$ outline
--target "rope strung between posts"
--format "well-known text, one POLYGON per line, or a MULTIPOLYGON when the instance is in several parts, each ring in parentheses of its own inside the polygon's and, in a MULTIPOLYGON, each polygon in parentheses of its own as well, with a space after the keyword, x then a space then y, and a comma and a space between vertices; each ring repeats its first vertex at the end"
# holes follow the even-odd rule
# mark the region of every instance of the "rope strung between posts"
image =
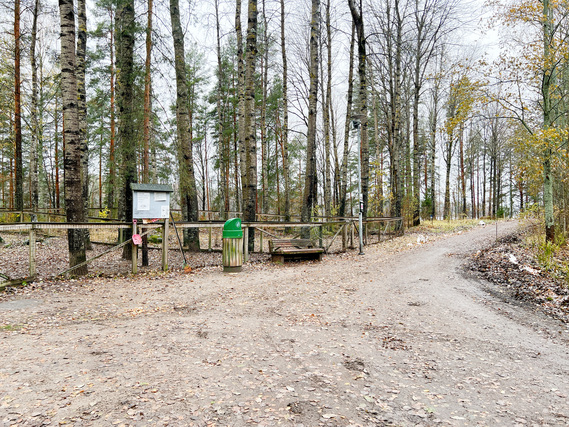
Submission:
MULTIPOLYGON (((99 258, 113 251, 122 247, 131 242, 132 242, 132 236, 131 238, 108 250, 92 258, 74 266, 62 272, 55 275, 55 277, 57 277, 65 274, 89 263, 94 260, 99 258)), ((143 237, 153 231, 153 229, 150 229, 139 236, 143 237)))
POLYGON ((172 221, 173 226, 176 233, 177 238, 181 252, 183 256, 184 262, 184 267, 188 265, 186 258, 181 240, 177 229, 176 224, 173 217, 172 212, 170 212, 170 217, 172 221))

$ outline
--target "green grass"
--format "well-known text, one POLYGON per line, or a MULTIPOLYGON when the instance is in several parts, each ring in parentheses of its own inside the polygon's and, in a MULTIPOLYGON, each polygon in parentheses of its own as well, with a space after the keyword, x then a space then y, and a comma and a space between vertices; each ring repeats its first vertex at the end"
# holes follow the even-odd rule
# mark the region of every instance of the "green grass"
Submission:
POLYGON ((0 330, 5 331, 17 331, 21 329, 22 327, 23 326, 19 325, 5 324, 7 325, 2 325, 0 326, 0 330))
POLYGON ((528 233, 525 237, 523 242, 525 247, 530 250, 541 269, 550 273, 554 278, 564 280, 569 287, 569 247, 564 237, 560 232, 556 242, 547 242, 541 228, 534 228, 532 232, 528 233))
MULTIPOLYGON (((432 220, 434 221, 427 220, 423 221, 420 226, 408 229, 409 231, 421 233, 421 232, 429 234, 441 234, 452 233, 473 228, 478 227, 481 220, 479 219, 465 219, 463 220, 432 220)), ((486 226, 493 224, 497 221, 494 220, 485 220, 486 226)))

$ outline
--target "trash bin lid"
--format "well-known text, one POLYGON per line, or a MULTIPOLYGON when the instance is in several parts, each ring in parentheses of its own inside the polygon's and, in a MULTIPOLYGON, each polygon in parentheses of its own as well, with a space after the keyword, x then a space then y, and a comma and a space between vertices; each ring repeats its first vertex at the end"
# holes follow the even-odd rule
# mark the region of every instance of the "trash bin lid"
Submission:
POLYGON ((243 232, 241 228, 241 218, 233 218, 226 221, 223 228, 222 238, 243 238, 243 232))

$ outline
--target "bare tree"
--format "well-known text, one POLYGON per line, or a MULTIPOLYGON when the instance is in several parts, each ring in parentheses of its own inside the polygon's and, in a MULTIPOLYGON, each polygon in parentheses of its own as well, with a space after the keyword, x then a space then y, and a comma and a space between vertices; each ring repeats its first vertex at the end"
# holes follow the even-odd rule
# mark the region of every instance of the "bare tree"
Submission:
POLYGON ((413 180, 413 196, 414 200, 413 225, 416 226, 420 224, 420 171, 424 149, 421 145, 419 131, 419 109, 423 88, 426 81, 427 71, 436 57, 437 51, 444 39, 454 28, 451 23, 457 4, 455 0, 415 0, 413 15, 414 27, 414 38, 415 42, 414 51, 413 92, 413 180))

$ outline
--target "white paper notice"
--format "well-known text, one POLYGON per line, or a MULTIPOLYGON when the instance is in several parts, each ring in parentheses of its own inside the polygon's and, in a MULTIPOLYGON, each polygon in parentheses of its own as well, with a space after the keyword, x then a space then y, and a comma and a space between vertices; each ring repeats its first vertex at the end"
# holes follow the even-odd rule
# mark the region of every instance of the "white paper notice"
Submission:
POLYGON ((145 211, 150 210, 150 193, 144 192, 140 192, 139 194, 138 192, 137 210, 140 211, 145 211))
POLYGON ((167 193, 163 192, 155 192, 154 195, 154 200, 158 202, 163 202, 167 201, 167 193))
POLYGON ((168 218, 169 216, 169 206, 165 205, 167 206, 161 206, 161 218, 168 218))

